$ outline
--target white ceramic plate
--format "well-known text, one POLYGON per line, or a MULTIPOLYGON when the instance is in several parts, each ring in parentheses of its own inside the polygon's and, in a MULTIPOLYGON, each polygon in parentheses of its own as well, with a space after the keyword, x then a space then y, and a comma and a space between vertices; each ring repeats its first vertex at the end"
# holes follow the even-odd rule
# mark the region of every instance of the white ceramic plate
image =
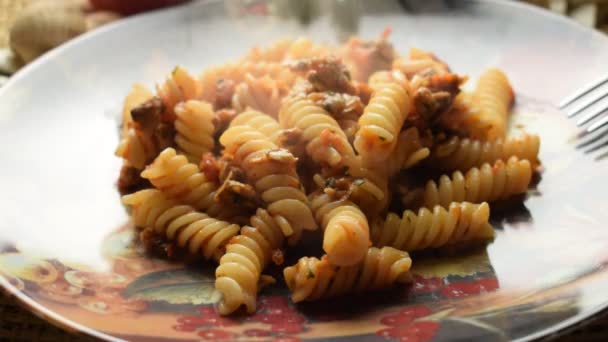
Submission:
POLYGON ((608 166, 576 151, 568 140, 576 127, 551 106, 581 86, 605 73, 608 56, 608 40, 601 34, 544 11, 513 2, 482 1, 427 1, 424 5, 387 1, 323 2, 308 26, 299 24, 283 2, 203 1, 123 20, 83 36, 48 53, 16 74, 0 91, 0 285, 36 312, 65 327, 100 337, 137 340, 223 337, 249 339, 256 328, 263 338, 350 339, 357 336, 363 340, 406 337, 418 332, 427 340, 507 338, 528 339, 556 331, 591 316, 608 304, 607 274, 604 270, 608 237, 606 202, 608 166), (194 71, 235 58, 255 44, 266 44, 285 36, 307 35, 318 41, 335 42, 349 31, 371 39, 388 26, 393 27, 392 42, 403 52, 411 45, 434 51, 457 71, 475 78, 485 67, 496 66, 507 72, 518 94, 516 121, 542 136, 543 179, 516 216, 499 219, 497 240, 477 254, 441 261, 442 267, 418 268, 415 286, 406 293, 385 301, 373 296, 356 298, 366 304, 355 315, 341 311, 339 305, 295 306, 283 300, 285 292, 278 287, 261 297, 260 311, 253 320, 235 319, 232 325, 214 319, 208 305, 217 300, 210 275, 144 257, 129 247, 132 232, 114 184, 122 162, 113 153, 117 143, 118 115, 122 100, 135 81, 152 86, 178 64, 194 71), (285 328, 272 313, 278 308, 298 325, 285 328))

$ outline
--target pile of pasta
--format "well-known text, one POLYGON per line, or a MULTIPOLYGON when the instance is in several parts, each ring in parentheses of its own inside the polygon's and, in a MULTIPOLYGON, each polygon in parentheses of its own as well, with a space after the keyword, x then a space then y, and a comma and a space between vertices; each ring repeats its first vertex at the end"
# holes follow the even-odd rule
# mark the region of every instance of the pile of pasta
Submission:
POLYGON ((472 91, 461 89, 467 78, 452 72, 448 65, 430 53, 413 47, 406 56, 395 51, 386 33, 373 40, 353 38, 337 48, 315 43, 306 38, 280 40, 267 47, 256 47, 234 62, 207 69, 197 78, 179 66, 153 91, 136 84, 124 102, 120 143, 115 153, 125 161, 117 184, 145 247, 176 259, 197 256, 217 263, 215 288, 223 295, 218 310, 227 315, 244 307, 249 314, 255 311, 258 291, 276 279, 265 274, 267 268, 280 266, 294 303, 383 288, 410 280, 411 252, 486 241, 494 237, 488 202, 498 201, 525 193, 538 164, 539 136, 527 134, 506 135, 514 94, 506 76, 498 69, 485 70, 472 91), (295 265, 284 265, 286 257, 301 254, 300 244, 312 242, 319 246, 319 256, 302 255, 295 265))

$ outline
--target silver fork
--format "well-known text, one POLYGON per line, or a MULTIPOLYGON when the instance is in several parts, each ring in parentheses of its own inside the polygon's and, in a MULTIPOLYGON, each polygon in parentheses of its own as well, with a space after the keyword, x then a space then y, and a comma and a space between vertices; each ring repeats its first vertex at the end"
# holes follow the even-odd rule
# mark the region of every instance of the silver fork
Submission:
POLYGON ((586 114, 576 121, 577 126, 581 127, 586 126, 583 130, 578 133, 575 139, 580 141, 576 147, 587 153, 597 152, 596 160, 602 159, 608 157, 608 127, 608 102, 592 109, 592 107, 608 97, 608 87, 602 87, 608 83, 608 74, 602 78, 595 81, 589 84, 565 99, 558 105, 560 109, 567 111, 567 118, 573 118, 582 114, 586 114))

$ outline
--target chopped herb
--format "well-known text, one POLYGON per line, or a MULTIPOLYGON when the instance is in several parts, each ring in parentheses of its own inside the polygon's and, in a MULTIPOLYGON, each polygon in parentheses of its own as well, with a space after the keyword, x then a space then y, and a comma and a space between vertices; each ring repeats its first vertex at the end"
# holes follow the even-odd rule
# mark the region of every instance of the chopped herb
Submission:
POLYGON ((308 269, 307 279, 311 279, 316 277, 315 276, 314 272, 310 269, 308 269))
POLYGON ((175 66, 171 73, 173 75, 175 75, 177 72, 179 68, 179 66, 175 66))
POLYGON ((333 187, 335 185, 336 181, 336 179, 332 177, 330 177, 325 180, 325 187, 333 187))
POLYGON ((382 136, 378 136, 378 137, 381 141, 385 141, 388 139, 386 137, 382 136))
POLYGON ((349 169, 349 166, 344 166, 343 169, 343 173, 348 173, 349 169))

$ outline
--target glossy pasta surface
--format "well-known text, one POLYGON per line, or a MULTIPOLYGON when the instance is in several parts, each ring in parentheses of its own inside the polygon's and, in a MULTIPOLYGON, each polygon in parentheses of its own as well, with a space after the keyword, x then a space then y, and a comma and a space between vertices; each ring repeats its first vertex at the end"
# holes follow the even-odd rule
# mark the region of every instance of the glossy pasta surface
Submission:
POLYGON ((258 292, 271 279, 265 273, 270 266, 280 267, 293 302, 309 301, 387 288, 408 282, 411 264, 425 255, 418 252, 458 245, 464 248, 492 240, 495 233, 490 223, 490 205, 507 199, 524 198, 540 169, 540 136, 531 133, 509 134, 509 123, 515 95, 505 71, 494 69, 484 71, 471 92, 462 89, 468 77, 452 72, 448 65, 430 52, 412 48, 404 55, 394 49, 387 30, 377 39, 353 38, 341 46, 331 46, 305 38, 283 39, 267 46, 254 47, 238 59, 204 69, 198 76, 178 66, 154 88, 136 84, 124 100, 119 143, 115 154, 124 161, 117 184, 144 247, 152 249, 165 246, 167 256, 198 255, 205 262, 217 264, 215 288, 222 295, 218 311, 226 315, 242 311, 256 313, 258 292), (294 265, 284 265, 285 260, 298 260, 294 265), (298 255, 293 259, 285 259, 285 255, 298 255))

